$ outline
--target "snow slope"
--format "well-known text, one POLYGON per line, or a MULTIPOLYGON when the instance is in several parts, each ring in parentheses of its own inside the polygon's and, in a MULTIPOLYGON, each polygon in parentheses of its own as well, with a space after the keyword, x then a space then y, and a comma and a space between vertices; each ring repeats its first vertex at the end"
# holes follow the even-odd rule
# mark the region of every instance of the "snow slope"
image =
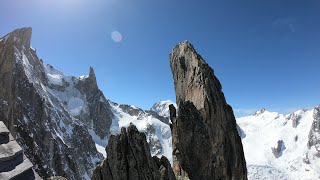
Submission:
MULTIPOLYGON (((248 179, 320 179, 320 163, 319 158, 314 155, 316 151, 314 147, 308 148, 307 144, 309 139, 308 135, 314 119, 314 109, 310 110, 300 110, 288 115, 283 115, 275 112, 271 112, 264 110, 257 111, 255 115, 238 118, 237 123, 240 128, 243 145, 248 169, 248 179), (276 146, 279 139, 285 143, 279 148, 279 155, 277 156, 272 152, 272 148, 276 146)), ((114 116, 110 130, 111 134, 115 134, 119 133, 122 127, 127 127, 132 122, 140 131, 145 133, 150 147, 151 154, 160 157, 164 154, 172 164, 172 142, 171 131, 169 125, 160 119, 162 117, 169 118, 169 104, 177 105, 169 100, 156 102, 149 111, 145 111, 134 106, 126 105, 122 105, 106 100, 102 99, 110 104, 114 116), (158 116, 151 112, 155 112, 158 116)), ((64 74, 48 65, 45 68, 45 72, 49 81, 49 86, 43 87, 52 99, 58 99, 59 101, 51 103, 55 106, 55 109, 59 109, 59 106, 65 106, 71 115, 75 118, 83 112, 87 112, 87 106, 86 97, 82 94, 74 87, 77 82, 89 77, 87 76, 75 77, 62 75, 64 74), (66 87, 63 91, 55 87, 66 87)), ((96 146, 96 149, 106 157, 105 148, 108 142, 108 137, 100 138, 89 125, 88 130, 96 146)), ((23 64, 28 72, 30 64, 25 58, 23 64)), ((64 133, 56 132, 58 138, 64 141, 64 133)), ((62 124, 59 126, 63 127, 66 125, 62 124)), ((30 73, 26 72, 27 76, 30 73)))
POLYGON ((313 148, 309 149, 307 145, 309 140, 308 135, 314 119, 313 115, 314 109, 310 110, 300 110, 288 115, 284 115, 274 112, 262 110, 251 116, 242 117, 237 119, 237 123, 240 127, 244 134, 242 139, 248 170, 248 175, 249 179, 299 179, 307 180, 320 179, 320 170, 317 165, 320 163, 320 159, 314 156, 313 148), (283 140, 283 144, 279 149, 279 153, 278 157, 273 153, 271 148, 276 146, 279 140, 283 140), (306 156, 312 160, 308 165, 306 156))
MULTIPOLYGON (((145 133, 150 147, 151 155, 160 157, 163 155, 167 157, 170 162, 172 162, 172 148, 171 131, 169 125, 161 121, 165 117, 161 117, 151 111, 145 111, 137 107, 128 105, 120 105, 103 98, 99 101, 111 104, 112 113, 115 115, 110 128, 111 134, 115 134, 120 133, 120 128, 129 126, 132 122, 138 129, 138 130, 145 133)), ((64 106, 67 111, 75 118, 77 118, 83 113, 88 112, 88 103, 85 95, 80 93, 78 89, 75 87, 77 83, 89 77, 84 75, 79 77, 69 76, 64 75, 63 73, 55 69, 50 65, 45 65, 45 73, 49 81, 49 85, 42 88, 52 97, 48 99, 57 99, 57 101, 52 103, 55 107, 55 109, 59 109, 59 106, 64 106)), ((87 127, 92 139, 95 143, 96 150, 106 157, 107 155, 105 149, 108 143, 108 137, 101 137, 97 135, 90 123, 87 127)), ((166 104, 162 103, 164 108, 163 112, 168 109, 169 104, 174 103, 170 101, 166 101, 166 104)), ((63 133, 56 132, 61 135, 59 138, 64 139, 63 133)))
POLYGON ((159 115, 165 117, 169 117, 170 115, 169 109, 169 105, 172 104, 177 108, 177 107, 176 103, 175 103, 170 100, 163 100, 165 101, 160 101, 155 103, 151 108, 150 110, 154 111, 159 115))
MULTIPOLYGON (((263 109, 250 116, 242 117, 237 119, 238 129, 241 136, 248 170, 248 179, 253 180, 259 179, 272 180, 313 180, 320 179, 320 159, 315 147, 308 147, 309 136, 312 125, 319 114, 319 107, 309 110, 300 110, 291 114, 285 115, 274 112, 270 112, 263 109), (275 155, 271 149, 274 148, 278 145, 278 140, 282 140, 283 144, 279 148, 279 153, 275 155)), ((169 115, 168 105, 172 103, 171 101, 161 101, 156 103, 151 109, 162 115, 169 115)), ((171 157, 172 146, 166 147, 164 146, 170 154, 171 157)), ((316 132, 316 136, 320 136, 316 132)), ((319 148, 319 144, 315 146, 319 148)))
POLYGON ((134 106, 126 105, 120 105, 111 101, 110 104, 115 115, 115 119, 114 119, 110 130, 112 134, 119 134, 122 127, 128 127, 132 122, 140 132, 144 132, 146 134, 147 140, 150 146, 151 155, 160 157, 163 155, 167 157, 170 162, 172 162, 172 147, 171 130, 168 124, 165 123, 160 120, 159 117, 155 116, 151 113, 149 111, 145 111, 134 106))

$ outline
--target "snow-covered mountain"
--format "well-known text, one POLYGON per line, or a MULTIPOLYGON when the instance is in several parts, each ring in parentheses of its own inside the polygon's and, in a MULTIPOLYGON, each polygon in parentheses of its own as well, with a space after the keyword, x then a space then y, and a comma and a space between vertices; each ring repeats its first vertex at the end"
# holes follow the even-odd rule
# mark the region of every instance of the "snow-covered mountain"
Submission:
POLYGON ((36 50, 30 46, 32 28, 23 28, 16 30, 0 39, 0 117, 21 146, 36 168, 37 172, 43 177, 58 175, 71 179, 89 179, 94 167, 103 160, 103 155, 106 156, 105 149, 110 134, 120 132, 120 128, 128 126, 131 121, 137 126, 139 130, 145 132, 152 155, 166 155, 171 161, 171 131, 166 117, 159 116, 156 112, 148 110, 147 111, 128 105, 121 105, 107 100, 98 86, 93 68, 89 69, 89 75, 77 77, 67 75, 50 65, 46 65, 37 55, 36 50))
POLYGON ((237 122, 240 127, 242 140, 248 169, 248 179, 270 179, 311 180, 320 179, 320 133, 319 129, 320 123, 320 106, 310 110, 300 110, 291 114, 285 115, 274 112, 270 112, 263 109, 258 111, 254 115, 238 118, 237 122))
POLYGON ((93 69, 90 69, 89 76, 83 77, 66 76, 61 72, 49 65, 45 65, 42 60, 38 58, 36 51, 30 46, 32 30, 31 28, 22 28, 14 31, 6 35, 0 42, 0 79, 2 79, 0 86, 0 118, 6 125, 17 141, 24 149, 25 153, 35 166, 37 171, 41 176, 46 177, 57 175, 63 176, 69 179, 89 179, 92 170, 103 158, 102 154, 98 153, 89 132, 92 132, 102 138, 108 137, 110 133, 109 128, 112 122, 113 115, 109 104, 102 101, 106 101, 102 93, 98 88, 93 69))
MULTIPOLYGON (((152 156, 158 156, 159 158, 163 155, 167 157, 170 162, 172 162, 172 148, 171 131, 168 122, 168 117, 164 117, 153 111, 143 110, 135 106, 116 103, 106 99, 103 95, 99 96, 98 101, 107 107, 112 121, 112 125, 107 125, 101 122, 97 123, 96 127, 100 127, 100 129, 94 127, 94 122, 88 114, 90 112, 88 104, 91 104, 86 100, 88 95, 84 94, 89 90, 82 90, 83 94, 78 92, 77 89, 80 83, 85 81, 95 75, 93 70, 91 67, 89 75, 79 76, 81 77, 66 76, 61 72, 55 69, 50 65, 46 65, 46 73, 51 84, 60 85, 65 81, 70 85, 63 91, 58 90, 54 91, 50 89, 48 91, 54 95, 61 102, 66 102, 66 109, 73 117, 78 118, 86 123, 89 132, 95 144, 96 149, 106 158, 106 153, 105 148, 108 143, 109 132, 112 134, 119 134, 122 127, 126 127, 133 123, 140 132, 144 132, 146 134, 147 140, 150 146, 150 151, 152 156), (104 134, 99 134, 99 132, 108 132, 104 134)), ((88 86, 91 83, 84 83, 84 87, 88 86)), ((97 102, 92 102, 96 104, 97 102)))
POLYGON ((164 100, 162 101, 156 102, 151 108, 150 110, 154 111, 159 115, 164 117, 168 117, 170 116, 169 109, 169 105, 172 104, 177 108, 176 104, 170 100, 164 100))
POLYGON ((170 126, 166 122, 167 119, 159 115, 153 111, 143 110, 134 106, 128 105, 120 105, 114 102, 110 102, 115 117, 112 124, 111 129, 111 134, 120 133, 121 127, 128 127, 132 122, 140 132, 145 132, 147 140, 150 146, 151 156, 158 156, 159 158, 163 155, 167 157, 170 162, 172 162, 172 139, 170 126))

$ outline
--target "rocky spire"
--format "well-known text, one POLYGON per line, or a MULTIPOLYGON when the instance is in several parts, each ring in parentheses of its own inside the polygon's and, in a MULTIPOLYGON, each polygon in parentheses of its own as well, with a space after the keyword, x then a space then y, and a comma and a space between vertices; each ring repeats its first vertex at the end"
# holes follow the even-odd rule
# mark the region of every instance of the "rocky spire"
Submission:
POLYGON ((88 79, 89 79, 92 86, 98 88, 95 74, 93 67, 90 66, 89 75, 88 79))
POLYGON ((176 174, 182 176, 187 176, 191 179, 247 179, 247 173, 242 144, 236 128, 236 123, 232 108, 226 102, 220 82, 215 76, 213 71, 200 55, 196 51, 189 42, 185 41, 179 44, 175 47, 170 55, 170 64, 173 75, 176 94, 176 101, 179 109, 177 118, 171 106, 170 111, 172 124, 174 169, 176 174))
POLYGON ((93 67, 90 66, 89 74, 89 78, 96 79, 95 73, 93 67))
POLYGON ((160 160, 156 157, 151 157, 149 147, 146 138, 145 134, 138 131, 136 127, 131 123, 127 129, 123 128, 121 130, 121 134, 117 135, 111 135, 108 145, 106 149, 108 155, 102 164, 95 169, 92 176, 91 180, 130 180, 128 179, 135 180, 145 179, 160 180, 174 180, 175 178, 172 169, 168 160, 163 156, 160 160))
POLYGON ((106 138, 109 134, 109 132, 110 132, 108 127, 110 127, 112 122, 113 116, 110 105, 105 98, 102 92, 99 88, 97 84, 97 82, 94 70, 92 67, 90 67, 89 74, 88 78, 85 78, 77 83, 75 87, 83 94, 85 94, 88 103, 87 104, 89 111, 89 116, 87 116, 81 117, 82 121, 91 126, 92 125, 96 134, 102 139, 106 138))

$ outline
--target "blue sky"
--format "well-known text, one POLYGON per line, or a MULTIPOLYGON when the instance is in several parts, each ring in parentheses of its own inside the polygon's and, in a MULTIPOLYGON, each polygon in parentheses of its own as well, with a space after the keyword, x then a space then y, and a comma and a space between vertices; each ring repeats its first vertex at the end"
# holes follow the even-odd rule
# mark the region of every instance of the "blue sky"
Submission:
POLYGON ((137 0, 133 1, 115 0, 2 0, 0 4, 0 32, 1 36, 17 28, 28 26, 33 28, 32 46, 36 48, 40 58, 69 75, 79 75, 88 74, 89 66, 94 66, 99 85, 106 97, 116 102, 130 104, 149 109, 155 101, 167 99, 175 100, 175 94, 171 71, 169 65, 169 54, 174 46, 182 40, 188 40, 194 45, 196 49, 214 70, 222 85, 227 100, 238 116, 251 113, 260 108, 264 108, 285 113, 301 108, 310 108, 320 103, 320 85, 319 81, 320 53, 320 1, 316 0, 303 1, 299 0, 233 0, 182 1, 162 0, 137 0), (122 36, 120 42, 115 42, 110 35, 117 30, 122 36))

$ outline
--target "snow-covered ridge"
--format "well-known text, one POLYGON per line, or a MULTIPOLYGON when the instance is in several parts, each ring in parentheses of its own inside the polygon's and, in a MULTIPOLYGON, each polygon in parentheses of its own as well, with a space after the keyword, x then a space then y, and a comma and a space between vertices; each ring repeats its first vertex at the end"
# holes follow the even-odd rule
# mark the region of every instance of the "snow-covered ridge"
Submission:
MULTIPOLYGON (((291 114, 284 115, 276 112, 271 112, 265 109, 261 109, 252 115, 239 118, 237 118, 238 130, 242 140, 247 165, 248 173, 248 178, 251 180, 261 179, 280 180, 311 180, 320 179, 320 158, 316 156, 318 153, 315 147, 308 148, 309 135, 311 127, 315 119, 316 113, 315 109, 305 110, 304 109, 296 111, 291 114), (273 152, 273 149, 280 150, 273 152)), ((163 114, 169 114, 168 110, 163 105, 172 103, 169 101, 162 101, 162 103, 155 103, 155 107, 161 107, 159 112, 163 112, 163 114)), ((170 147, 167 151, 172 152, 172 147, 170 147)), ((158 110, 155 108, 150 108, 153 109, 158 110)))
MULTIPOLYGON (((145 111, 137 107, 129 105, 120 105, 101 97, 99 102, 105 103, 109 103, 115 116, 113 120, 110 129, 111 134, 120 133, 120 128, 128 126, 131 122, 137 126, 138 130, 145 133, 149 144, 151 145, 151 154, 159 156, 165 155, 171 162, 172 159, 171 131, 169 125, 163 122, 164 117, 155 116, 151 111, 145 111)), ((77 122, 77 118, 84 113, 88 113, 88 103, 85 94, 82 94, 76 87, 79 81, 83 81, 89 77, 89 75, 84 75, 79 77, 63 75, 65 74, 48 64, 44 66, 44 72, 48 80, 48 86, 42 86, 43 91, 45 91, 48 96, 48 98, 56 110, 61 109, 63 106, 77 122)), ((106 156, 105 148, 108 143, 108 137, 102 137, 98 136, 91 124, 87 124, 88 130, 95 144, 97 151, 106 156)), ((33 72, 30 64, 27 59, 22 61, 25 67, 26 73, 32 83, 37 83, 32 76, 33 72)), ((55 132, 60 139, 65 143, 69 142, 65 138, 65 134, 57 130, 55 132)), ((65 127, 65 125, 61 122, 61 127, 65 127)), ((171 103, 168 100, 167 103, 171 103)))
POLYGON ((128 127, 132 122, 140 132, 144 132, 146 134, 147 140, 150 146, 151 155, 160 157, 163 155, 167 157, 170 162, 172 162, 172 147, 171 130, 168 124, 165 123, 151 112, 149 111, 145 111, 137 107, 129 105, 120 105, 111 101, 110 104, 115 115, 115 118, 111 126, 111 134, 119 134, 122 127, 128 127))
POLYGON ((248 168, 249 179, 273 179, 273 177, 277 179, 311 179, 320 179, 320 159, 313 147, 309 148, 307 144, 309 140, 309 134, 314 118, 314 109, 308 110, 300 110, 288 115, 280 114, 276 112, 270 112, 264 109, 251 116, 242 117, 237 119, 237 123, 240 127, 244 135, 242 139, 245 156, 248 168))
POLYGON ((87 104, 85 95, 82 94, 75 88, 76 84, 79 80, 83 80, 83 78, 71 76, 67 76, 62 73, 62 72, 55 69, 51 65, 47 64, 45 67, 45 72, 49 82, 49 86, 45 89, 52 95, 60 100, 60 102, 64 102, 67 109, 73 117, 79 116, 81 112, 87 112, 87 104))
MULTIPOLYGON (((116 134, 120 133, 120 128, 129 126, 132 122, 138 129, 138 130, 145 133, 149 144, 151 145, 151 155, 156 155, 160 157, 164 154, 172 163, 172 152, 171 131, 169 125, 165 123, 162 117, 155 116, 151 111, 145 111, 135 106, 129 105, 118 104, 102 98, 100 101, 106 103, 110 103, 112 111, 115 116, 113 120, 110 129, 111 134, 116 134)), ((60 101, 65 103, 66 108, 72 116, 77 117, 83 113, 88 112, 88 107, 85 95, 81 94, 75 87, 77 83, 89 77, 88 75, 78 77, 70 76, 66 76, 61 72, 55 69, 50 65, 45 65, 45 71, 49 81, 52 86, 46 89, 49 93, 60 101)), ((98 151, 106 157, 105 147, 108 145, 108 137, 104 137, 102 138, 97 135, 91 126, 89 127, 89 132, 95 144, 98 151)), ((162 108, 168 108, 169 104, 175 104, 169 100, 162 104, 162 108)))
POLYGON ((169 117, 170 115, 169 109, 169 105, 173 104, 176 108, 177 108, 177 107, 176 103, 175 103, 170 100, 163 100, 165 101, 160 101, 155 103, 151 108, 150 110, 154 111, 159 115, 165 117, 169 117))
MULTIPOLYGON (((93 111, 92 106, 92 102, 88 102, 88 95, 83 88, 94 88, 90 83, 94 75, 86 75, 78 77, 66 75, 52 66, 40 63, 41 71, 44 75, 43 77, 38 75, 42 73, 35 72, 39 62, 35 62, 35 57, 28 55, 23 51, 16 49, 16 62, 22 65, 29 82, 35 86, 38 93, 50 104, 49 106, 53 113, 52 117, 53 128, 52 132, 54 139, 63 143, 66 147, 71 148, 75 137, 74 126, 71 124, 78 124, 83 127, 88 131, 88 135, 93 141, 95 146, 91 147, 106 157, 105 147, 107 147, 109 135, 105 136, 99 136, 93 125, 94 122, 88 116, 93 111)), ((157 113, 147 110, 145 111, 132 105, 119 105, 108 100, 101 94, 96 102, 101 104, 110 105, 110 109, 114 116, 110 129, 111 134, 119 133, 122 127, 126 127, 131 123, 135 124, 140 132, 145 132, 147 140, 150 145, 150 153, 159 157, 164 155, 172 162, 171 130, 168 124, 165 123, 166 118, 158 115, 157 113)), ((91 155, 91 161, 93 165, 100 161, 102 156, 91 155)), ((82 176, 86 179, 89 179, 90 171, 86 171, 82 176)), ((28 115, 24 117, 24 122, 31 122, 28 115)), ((93 94, 92 98, 96 98, 96 94, 93 94)), ((50 169, 50 164, 45 166, 50 169)), ((94 72, 90 67, 90 73, 94 72)), ((109 132, 108 126, 105 130, 109 132)), ((37 133, 30 133, 32 135, 37 133)))

